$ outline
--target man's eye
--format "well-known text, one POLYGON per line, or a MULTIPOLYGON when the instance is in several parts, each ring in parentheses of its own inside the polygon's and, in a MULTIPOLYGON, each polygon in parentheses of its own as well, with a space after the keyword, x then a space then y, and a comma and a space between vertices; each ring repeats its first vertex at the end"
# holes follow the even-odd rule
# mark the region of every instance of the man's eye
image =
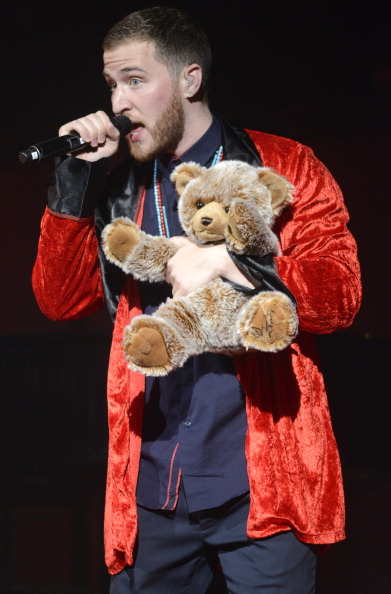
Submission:
POLYGON ((111 91, 115 90, 117 87, 117 83, 113 81, 108 81, 108 86, 111 91))
POLYGON ((140 79, 136 78, 131 78, 130 81, 130 85, 133 86, 137 86, 141 83, 140 79))
POLYGON ((196 203, 196 207, 198 210, 204 207, 204 203, 201 201, 199 201, 196 203))

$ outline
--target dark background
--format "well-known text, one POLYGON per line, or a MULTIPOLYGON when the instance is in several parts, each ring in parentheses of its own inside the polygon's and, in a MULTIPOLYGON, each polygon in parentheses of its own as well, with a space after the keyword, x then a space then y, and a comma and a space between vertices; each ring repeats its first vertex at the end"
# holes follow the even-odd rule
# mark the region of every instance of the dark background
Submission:
MULTIPOLYGON (((0 591, 9 594, 102 594, 108 591, 102 551, 102 524, 107 432, 106 428, 105 383, 111 328, 105 311, 86 320, 53 324, 38 311, 30 286, 30 277, 52 163, 20 165, 17 153, 31 144, 56 135, 59 125, 100 108, 110 111, 108 94, 101 75, 101 41, 108 27, 131 11, 156 4, 151 2, 100 1, 84 0, 64 2, 51 1, 9 2, 2 14, 1 200, 3 236, 1 255, 1 390, 0 591)), ((390 527, 390 499, 388 401, 390 394, 390 322, 387 314, 390 301, 390 193, 389 189, 391 64, 390 59, 390 3, 378 1, 300 2, 246 2, 221 4, 201 1, 163 3, 184 8, 198 16, 210 33, 214 55, 212 106, 216 111, 246 127, 293 138, 312 147, 319 158, 330 168, 343 190, 351 217, 350 227, 357 240, 363 276, 364 298, 360 313, 350 330, 319 338, 334 427, 341 453, 347 496, 347 540, 334 546, 320 561, 318 594, 382 594, 390 590, 390 578, 387 543, 390 527)))

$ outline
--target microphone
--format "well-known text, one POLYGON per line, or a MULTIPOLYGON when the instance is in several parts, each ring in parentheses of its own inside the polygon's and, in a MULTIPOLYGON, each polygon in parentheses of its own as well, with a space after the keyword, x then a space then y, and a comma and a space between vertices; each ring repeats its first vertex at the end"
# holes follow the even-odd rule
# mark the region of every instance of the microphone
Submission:
MULTIPOLYGON (((68 134, 35 144, 23 151, 19 153, 19 161, 23 164, 33 161, 39 161, 48 158, 63 155, 77 151, 85 147, 89 146, 89 143, 84 142, 77 132, 73 134, 68 134)), ((132 123, 128 117, 122 115, 115 117, 111 120, 113 124, 119 131, 122 137, 130 133, 132 123)))

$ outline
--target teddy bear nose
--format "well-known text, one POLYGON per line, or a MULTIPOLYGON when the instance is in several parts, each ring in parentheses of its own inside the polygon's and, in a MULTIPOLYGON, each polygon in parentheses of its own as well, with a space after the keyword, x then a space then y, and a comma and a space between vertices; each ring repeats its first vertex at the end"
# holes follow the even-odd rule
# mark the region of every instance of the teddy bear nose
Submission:
POLYGON ((201 221, 204 226, 207 226, 211 224, 212 223, 212 219, 208 217, 203 217, 202 216, 201 221))

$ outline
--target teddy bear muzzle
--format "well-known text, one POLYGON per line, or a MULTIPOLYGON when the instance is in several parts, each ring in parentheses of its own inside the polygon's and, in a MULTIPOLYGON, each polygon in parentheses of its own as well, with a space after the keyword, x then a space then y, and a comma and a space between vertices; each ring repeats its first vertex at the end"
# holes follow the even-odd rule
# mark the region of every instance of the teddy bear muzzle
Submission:
POLYGON ((193 220, 193 232, 198 239, 204 241, 220 241, 224 239, 225 229, 227 225, 228 217, 226 211, 221 205, 214 203, 209 203, 195 213, 193 220))

